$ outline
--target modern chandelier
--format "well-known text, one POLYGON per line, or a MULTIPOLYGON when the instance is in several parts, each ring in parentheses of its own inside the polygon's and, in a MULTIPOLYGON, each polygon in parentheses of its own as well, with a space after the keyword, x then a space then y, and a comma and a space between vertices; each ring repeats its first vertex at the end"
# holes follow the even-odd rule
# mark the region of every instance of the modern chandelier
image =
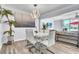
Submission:
POLYGON ((38 19, 40 15, 39 11, 37 7, 39 5, 35 4, 33 6, 33 10, 31 15, 33 19, 38 19))
POLYGON ((33 10, 31 14, 32 17, 35 21, 36 30, 39 32, 40 32, 40 21, 39 16, 40 18, 39 8, 36 8, 39 6, 36 4, 33 5, 33 10))

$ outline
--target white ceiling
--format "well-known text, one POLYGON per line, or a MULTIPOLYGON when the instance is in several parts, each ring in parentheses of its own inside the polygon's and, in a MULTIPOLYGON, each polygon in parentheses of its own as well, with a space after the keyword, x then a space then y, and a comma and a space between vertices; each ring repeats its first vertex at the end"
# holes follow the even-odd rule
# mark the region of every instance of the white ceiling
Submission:
MULTIPOLYGON (((78 10, 79 9, 79 5, 77 4, 38 4, 37 8, 39 9, 41 17, 42 18, 52 17, 60 15, 66 13, 76 10, 78 10)), ((33 9, 33 4, 8 4, 4 5, 6 6, 17 9, 27 12, 30 12, 31 13, 33 9)))
MULTIPOLYGON (((58 8, 62 8, 67 6, 69 5, 65 5, 61 4, 63 5, 59 4, 38 4, 37 7, 39 10, 41 14, 43 14, 47 12, 53 10, 51 11, 58 9, 58 8)), ((33 4, 6 4, 6 6, 18 9, 29 12, 32 12, 33 8, 33 4)))

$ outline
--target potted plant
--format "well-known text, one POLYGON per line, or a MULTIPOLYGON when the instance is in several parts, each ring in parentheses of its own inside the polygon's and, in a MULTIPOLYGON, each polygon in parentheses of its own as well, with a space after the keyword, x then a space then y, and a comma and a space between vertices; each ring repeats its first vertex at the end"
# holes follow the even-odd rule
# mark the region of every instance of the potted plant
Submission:
POLYGON ((43 23, 43 29, 42 27, 43 31, 44 33, 46 29, 47 28, 45 23, 44 25, 43 23))
POLYGON ((10 44, 8 45, 12 44, 12 42, 14 37, 15 36, 11 34, 14 32, 12 28, 12 26, 15 26, 16 22, 17 21, 9 19, 9 15, 13 16, 13 14, 11 10, 6 10, 8 9, 1 8, 0 14, 2 17, 2 19, 4 15, 7 19, 8 20, 3 23, 8 23, 9 27, 9 30, 4 32, 3 34, 9 33, 8 34, 8 38, 7 36, 8 40, 7 44, 10 44))

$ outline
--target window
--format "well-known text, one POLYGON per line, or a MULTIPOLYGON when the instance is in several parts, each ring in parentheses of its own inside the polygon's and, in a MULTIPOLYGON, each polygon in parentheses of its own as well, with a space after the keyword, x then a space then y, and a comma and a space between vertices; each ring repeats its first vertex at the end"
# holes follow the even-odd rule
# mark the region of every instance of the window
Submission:
POLYGON ((64 24, 63 30, 68 31, 78 31, 79 29, 79 19, 78 18, 74 18, 72 19, 65 19, 63 22, 63 26, 64 24))
POLYGON ((70 23, 69 25, 70 22, 71 21, 67 19, 63 21, 64 27, 64 31, 70 31, 70 23))

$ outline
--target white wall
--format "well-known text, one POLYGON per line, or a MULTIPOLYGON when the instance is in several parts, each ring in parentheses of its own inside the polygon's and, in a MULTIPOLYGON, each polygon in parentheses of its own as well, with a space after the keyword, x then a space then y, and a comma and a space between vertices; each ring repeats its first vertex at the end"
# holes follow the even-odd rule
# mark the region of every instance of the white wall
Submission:
POLYGON ((2 24, 0 22, 0 50, 2 46, 2 24))
POLYGON ((22 28, 19 27, 18 29, 18 27, 14 29, 15 32, 14 37, 14 41, 25 40, 26 38, 26 34, 25 30, 28 29, 35 29, 33 28, 24 28, 20 27, 22 28))
POLYGON ((14 15, 14 17, 17 23, 16 25, 17 27, 20 26, 24 27, 25 26, 29 23, 27 22, 34 22, 36 20, 32 18, 31 13, 26 11, 26 12, 22 10, 13 8, 11 7, 5 6, 7 5, 2 5, 2 7, 7 9, 11 10, 14 15))
POLYGON ((58 31, 63 31, 63 25, 62 20, 57 20, 55 21, 54 22, 54 29, 58 31))
POLYGON ((14 41, 24 40, 26 37, 25 32, 25 28, 16 28, 15 27, 14 32, 15 30, 14 41))

